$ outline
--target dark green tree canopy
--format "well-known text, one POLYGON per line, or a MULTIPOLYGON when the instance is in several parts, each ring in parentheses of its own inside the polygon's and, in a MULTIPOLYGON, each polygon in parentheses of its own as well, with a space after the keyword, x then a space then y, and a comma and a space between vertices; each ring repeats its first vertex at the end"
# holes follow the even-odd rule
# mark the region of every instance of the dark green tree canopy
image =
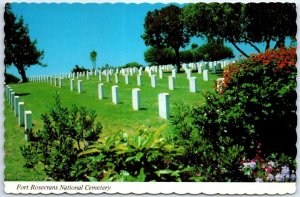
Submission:
POLYGON ((146 52, 145 50, 144 57, 145 61, 149 63, 151 65, 161 65, 174 64, 175 62, 175 52, 170 48, 160 48, 150 47, 146 52))
POLYGON ((73 73, 82 72, 86 72, 89 71, 87 72, 91 71, 83 66, 80 67, 79 65, 75 65, 71 72, 73 73))
POLYGON ((200 37, 205 37, 209 39, 217 39, 215 38, 223 39, 232 44, 243 56, 248 56, 238 45, 238 43, 242 43, 247 44, 254 48, 258 52, 260 52, 259 48, 254 44, 265 42, 267 50, 270 46, 270 41, 274 41, 276 43, 274 49, 284 45, 284 42, 287 37, 295 38, 296 34, 296 8, 294 3, 251 3, 247 4, 239 3, 197 3, 195 4, 188 4, 183 10, 182 19, 192 35, 200 37))
POLYGON ((44 51, 42 49, 41 51, 36 48, 37 42, 36 40, 32 41, 29 36, 29 31, 28 26, 24 24, 23 18, 17 19, 13 13, 12 14, 11 8, 9 2, 5 6, 5 11, 4 16, 5 24, 4 28, 5 36, 4 42, 5 46, 5 56, 4 63, 6 67, 14 65, 17 69, 22 78, 23 83, 28 81, 25 71, 30 66, 34 65, 47 66, 41 63, 44 55, 44 51))
POLYGON ((151 12, 148 12, 145 18, 144 27, 145 33, 141 36, 144 40, 146 45, 160 49, 166 48, 170 48, 174 50, 176 59, 176 64, 179 69, 180 65, 180 56, 179 51, 180 47, 184 47, 189 41, 190 37, 183 23, 180 18, 181 16, 182 9, 174 5, 170 5, 159 10, 155 10, 151 12))
POLYGON ((209 41, 203 45, 195 49, 194 50, 194 59, 197 61, 203 60, 204 61, 216 61, 228 58, 233 58, 234 56, 232 49, 224 45, 223 41, 217 40, 218 41, 212 40, 209 41))

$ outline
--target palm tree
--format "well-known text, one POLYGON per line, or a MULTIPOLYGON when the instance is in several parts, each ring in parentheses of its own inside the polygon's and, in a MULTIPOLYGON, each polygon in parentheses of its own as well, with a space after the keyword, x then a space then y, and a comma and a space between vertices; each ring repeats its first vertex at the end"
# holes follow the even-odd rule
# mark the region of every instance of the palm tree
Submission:
POLYGON ((90 54, 90 59, 92 62, 93 66, 92 70, 95 71, 96 69, 96 63, 97 53, 94 49, 90 54))

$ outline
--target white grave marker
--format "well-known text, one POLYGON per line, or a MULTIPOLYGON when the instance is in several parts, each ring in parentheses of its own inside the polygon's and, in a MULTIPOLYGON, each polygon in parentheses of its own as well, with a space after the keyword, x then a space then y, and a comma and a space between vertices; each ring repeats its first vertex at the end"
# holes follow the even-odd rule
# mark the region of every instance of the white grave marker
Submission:
POLYGON ((191 77, 189 81, 190 91, 191 92, 196 93, 197 91, 197 78, 195 77, 191 77))
POLYGON ((78 93, 81 94, 82 92, 82 81, 80 80, 78 80, 78 85, 77 83, 78 87, 78 93))
POLYGON ((151 87, 155 88, 157 84, 156 83, 156 75, 152 75, 151 78, 151 87))
POLYGON ((170 90, 174 90, 175 88, 175 78, 173 76, 169 76, 168 79, 168 85, 170 90))
POLYGON ((134 110, 139 110, 140 108, 140 90, 139 88, 136 88, 132 89, 132 106, 134 110))
POLYGON ((14 103, 14 115, 17 116, 18 116, 18 106, 19 100, 19 96, 15 96, 14 103))
POLYGON ((99 83, 98 86, 98 98, 101 100, 105 99, 104 98, 104 84, 103 83, 99 83))
POLYGON ((170 117, 170 109, 169 94, 167 93, 162 93, 158 95, 159 111, 159 116, 164 119, 169 119, 170 117))
POLYGON ((119 100, 118 95, 118 87, 119 86, 115 85, 113 86, 112 87, 112 101, 114 104, 118 104, 119 100))
POLYGON ((18 112, 19 122, 19 126, 24 126, 24 102, 19 102, 18 105, 18 112))
POLYGON ((208 70, 203 70, 203 79, 204 81, 208 81, 209 79, 208 70))

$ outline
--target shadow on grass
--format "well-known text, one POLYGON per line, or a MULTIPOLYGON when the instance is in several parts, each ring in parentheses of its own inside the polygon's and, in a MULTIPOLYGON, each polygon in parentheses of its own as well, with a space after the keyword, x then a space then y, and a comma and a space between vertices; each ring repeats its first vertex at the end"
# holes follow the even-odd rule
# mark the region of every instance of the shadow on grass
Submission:
POLYGON ((15 96, 26 96, 30 94, 31 93, 16 93, 15 96))
POLYGON ((141 110, 147 110, 147 108, 143 108, 145 107, 141 108, 139 109, 141 110))

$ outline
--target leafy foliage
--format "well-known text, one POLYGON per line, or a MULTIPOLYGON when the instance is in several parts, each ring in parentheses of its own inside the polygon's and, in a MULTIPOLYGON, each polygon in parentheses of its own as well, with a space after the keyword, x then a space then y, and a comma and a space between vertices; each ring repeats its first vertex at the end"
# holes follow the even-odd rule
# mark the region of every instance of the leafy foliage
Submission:
POLYGON ((13 75, 8 73, 4 73, 5 81, 6 84, 14 83, 18 83, 20 80, 20 79, 13 75))
POLYGON ((232 58, 234 57, 233 52, 230 48, 224 45, 223 41, 216 41, 213 40, 209 41, 203 45, 195 49, 194 55, 195 57, 193 58, 197 60, 197 61, 201 60, 206 61, 216 61, 228 58, 232 58))
POLYGON ((293 3, 249 3, 245 4, 241 3, 198 3, 194 4, 189 4, 185 6, 182 12, 182 20, 191 34, 200 37, 206 37, 209 39, 223 39, 231 44, 243 55, 247 57, 249 56, 236 43, 244 43, 254 48, 258 53, 262 51, 254 44, 265 42, 266 44, 266 49, 270 48, 270 41, 274 41, 276 43, 274 48, 284 46, 285 39, 286 37, 295 38, 297 30, 296 21, 296 5, 293 3))
POLYGON ((145 32, 142 36, 147 46, 151 46, 159 49, 166 48, 170 48, 174 50, 175 54, 175 60, 178 70, 180 67, 180 56, 179 51, 180 47, 184 47, 188 43, 190 38, 188 33, 183 23, 180 18, 182 9, 174 5, 169 5, 159 10, 155 9, 153 12, 148 12, 145 18, 144 26, 145 32))
POLYGON ((23 83, 28 81, 25 70, 30 66, 34 65, 47 66, 41 63, 44 55, 44 50, 41 51, 36 48, 37 42, 36 40, 32 41, 29 36, 29 31, 28 26, 24 24, 23 18, 17 19, 13 13, 12 14, 11 8, 9 2, 5 6, 5 10, 4 17, 5 25, 4 29, 5 35, 4 41, 5 47, 5 56, 4 63, 6 67, 13 65, 17 68, 18 71, 21 76, 23 83))
POLYGON ((88 149, 79 154, 80 158, 77 163, 74 171, 79 179, 83 179, 98 181, 177 181, 185 180, 185 176, 189 174, 190 169, 183 166, 173 160, 174 157, 185 154, 183 148, 174 146, 173 144, 167 143, 165 139, 160 136, 159 131, 154 132, 144 131, 141 130, 131 135, 122 132, 118 132, 115 134, 110 136, 106 139, 101 139, 98 144, 89 146, 88 149))
POLYGON ((75 65, 71 72, 73 73, 82 72, 86 72, 89 71, 87 72, 91 71, 83 66, 80 67, 79 65, 75 65))
POLYGON ((142 65, 136 62, 130 62, 128 63, 123 66, 119 67, 120 68, 132 68, 137 67, 135 68, 140 68, 142 65))
POLYGON ((207 117, 204 107, 183 105, 183 103, 177 103, 177 109, 172 118, 173 135, 171 139, 176 144, 182 146, 186 149, 185 155, 176 158, 185 166, 189 166, 193 168, 193 176, 190 177, 190 180, 197 181, 209 181, 213 182, 218 181, 240 181, 244 180, 244 176, 239 170, 240 162, 244 156, 244 149, 243 145, 236 144, 234 140, 225 135, 219 134, 212 134, 209 127, 214 120, 207 117))
POLYGON ((88 111, 82 107, 79 108, 73 105, 71 109, 63 107, 61 103, 58 95, 55 100, 55 106, 51 109, 49 114, 42 115, 42 119, 44 123, 44 128, 35 132, 32 130, 27 130, 26 133, 28 137, 29 143, 21 147, 22 154, 26 162, 25 167, 29 168, 33 168, 40 163, 43 164, 46 175, 51 179, 58 181, 72 181, 77 178, 71 175, 71 170, 78 158, 78 154, 86 149, 90 144, 94 144, 98 139, 102 129, 102 125, 95 122, 96 114, 92 111, 88 111))
POLYGON ((253 177, 245 177, 238 170, 240 161, 244 158, 254 158, 259 150, 261 157, 267 157, 275 153, 285 155, 293 160, 296 155, 296 127, 297 123, 296 108, 296 54, 294 48, 287 49, 282 48, 278 50, 268 51, 263 54, 257 55, 230 65, 224 72, 224 81, 222 91, 220 92, 207 93, 206 98, 206 104, 203 106, 186 106, 182 104, 178 104, 177 110, 172 118, 172 122, 174 133, 173 139, 176 144, 185 147, 186 153, 180 160, 184 163, 195 168, 200 177, 204 177, 204 169, 209 169, 210 173, 208 177, 209 181, 230 181, 253 180, 253 177))
POLYGON ((224 72, 224 77, 223 90, 219 96, 215 96, 211 99, 216 101, 216 97, 221 102, 218 106, 219 114, 216 116, 229 122, 232 126, 227 125, 224 129, 228 129, 228 134, 235 136, 239 135, 243 136, 247 133, 249 136, 243 141, 250 146, 249 141, 261 143, 263 154, 269 154, 273 152, 288 154, 287 155, 295 158, 296 152, 296 127, 297 123, 296 108, 296 77, 297 71, 296 66, 296 53, 295 48, 281 48, 277 50, 270 50, 265 53, 257 55, 230 65, 224 72))
POLYGON ((150 47, 146 52, 145 50, 144 57, 145 61, 151 64, 152 65, 161 65, 174 64, 175 62, 175 54, 173 50, 169 48, 160 48, 150 47))

